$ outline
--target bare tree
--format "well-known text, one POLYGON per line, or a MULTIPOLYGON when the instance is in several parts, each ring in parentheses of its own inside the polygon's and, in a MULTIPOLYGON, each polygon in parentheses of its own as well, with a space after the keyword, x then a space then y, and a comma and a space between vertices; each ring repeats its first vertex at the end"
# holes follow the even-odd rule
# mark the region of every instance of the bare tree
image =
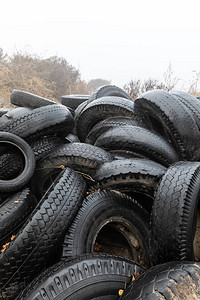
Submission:
POLYGON ((165 90, 168 91, 169 91, 173 90, 176 86, 180 79, 181 78, 174 77, 173 74, 174 72, 172 68, 171 63, 169 63, 169 65, 166 71, 163 75, 164 79, 163 85, 165 86, 165 90))
POLYGON ((165 89, 165 85, 163 83, 156 79, 152 79, 150 78, 147 80, 141 81, 140 79, 136 80, 132 80, 127 84, 123 87, 126 92, 134 99, 135 99, 141 95, 143 93, 149 90, 158 89, 165 89))

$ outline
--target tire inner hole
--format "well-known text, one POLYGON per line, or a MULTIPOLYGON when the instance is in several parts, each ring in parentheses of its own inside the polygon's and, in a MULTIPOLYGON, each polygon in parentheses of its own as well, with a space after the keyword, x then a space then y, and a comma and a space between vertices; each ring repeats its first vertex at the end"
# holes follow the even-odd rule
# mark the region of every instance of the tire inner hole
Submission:
POLYGON ((122 224, 115 222, 111 222, 102 227, 102 228, 99 232, 95 241, 93 252, 100 252, 117 255, 133 260, 143 265, 147 264, 146 263, 145 255, 143 247, 141 242, 137 235, 130 231, 128 227, 127 227, 122 224))

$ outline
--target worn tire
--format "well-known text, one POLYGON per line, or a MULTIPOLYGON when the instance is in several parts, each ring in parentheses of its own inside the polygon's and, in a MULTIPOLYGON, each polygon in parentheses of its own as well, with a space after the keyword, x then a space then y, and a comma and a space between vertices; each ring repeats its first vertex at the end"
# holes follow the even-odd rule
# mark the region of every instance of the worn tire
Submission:
POLYGON ((64 136, 71 132, 74 126, 74 121, 72 116, 69 110, 65 106, 56 104, 57 105, 52 105, 40 107, 35 109, 25 108, 19 108, 13 109, 7 113, 3 115, 0 119, 0 127, 1 131, 9 132, 17 135, 23 138, 32 138, 41 136, 54 134, 64 136))
POLYGON ((193 160, 199 152, 199 146, 200 132, 196 122, 192 113, 181 101, 178 101, 176 96, 165 91, 159 90, 153 90, 145 93, 135 100, 134 110, 136 114, 144 118, 150 128, 152 127, 153 129, 166 138, 175 146, 177 150, 180 155, 180 160, 182 159, 193 160))
POLYGON ((92 145, 81 143, 69 143, 71 144, 62 145, 38 163, 36 171, 31 181, 31 185, 33 191, 37 197, 41 197, 51 181, 52 176, 55 177, 64 167, 69 167, 82 174, 89 178, 93 175, 96 170, 98 166, 107 161, 112 161, 113 157, 110 153, 98 147, 92 145))
POLYGON ((0 192, 10 192, 15 191, 20 189, 28 183, 32 176, 34 172, 35 168, 35 158, 32 150, 28 144, 23 139, 18 136, 17 135, 6 132, 0 132, 0 144, 4 147, 11 147, 22 157, 23 165, 20 171, 22 172, 18 173, 17 173, 16 177, 9 178, 8 180, 0 178, 0 192))
POLYGON ((88 134, 86 138, 86 143, 93 144, 95 144, 96 141, 99 136, 108 130, 112 128, 127 126, 144 126, 144 124, 142 124, 142 121, 139 121, 138 118, 122 117, 112 117, 103 120, 97 123, 91 130, 88 134))
POLYGON ((116 299, 119 289, 123 288, 126 282, 130 280, 130 275, 135 276, 144 272, 144 268, 139 265, 138 264, 124 258, 118 256, 103 254, 86 254, 74 258, 62 261, 42 274, 31 283, 17 300, 34 300, 41 299, 47 295, 49 300, 67 299, 74 300, 79 300, 77 299, 86 300, 93 299, 112 300, 116 299))
POLYGON ((95 191, 99 189, 103 189, 116 190, 129 195, 135 199, 150 211, 154 197, 154 193, 159 181, 166 171, 165 167, 155 162, 148 160, 147 159, 135 159, 130 159, 116 160, 102 164, 97 170, 93 178, 95 180, 94 185, 90 187, 90 191, 95 191))
POLYGON ((200 299, 200 264, 196 262, 170 262, 160 265, 158 265, 147 270, 134 281, 129 284, 120 298, 118 299, 123 300, 170 300, 174 299, 179 300, 188 299, 200 299))
POLYGON ((0 299, 15 299, 19 292, 26 287, 28 283, 34 279, 37 274, 50 265, 55 262, 57 254, 61 245, 63 236, 66 230, 71 223, 77 212, 86 193, 86 185, 81 175, 68 168, 57 177, 55 182, 41 200, 29 218, 15 238, 4 252, 0 255, 0 299))
POLYGON ((149 220, 149 214, 135 201, 125 195, 111 191, 98 191, 87 196, 78 212, 76 217, 66 233, 63 245, 63 257, 71 257, 82 254, 95 252, 95 246, 100 248, 104 244, 103 249, 97 249, 101 252, 111 251, 108 253, 124 256, 146 267, 150 266, 149 237, 150 231, 149 220), (112 244, 112 249, 105 243, 112 244), (128 251, 123 250, 129 245, 128 251), (122 237, 124 238, 122 242, 122 237))
POLYGON ((36 161, 37 161, 49 154, 55 149, 61 145, 65 143, 65 139, 62 139, 56 136, 50 135, 48 136, 42 136, 38 138, 31 139, 27 139, 27 141, 29 144, 34 154, 36 161))
POLYGON ((10 102, 14 105, 15 105, 19 107, 25 107, 33 109, 43 106, 58 104, 56 102, 40 96, 24 91, 20 90, 14 89, 11 94, 10 97, 10 102))
POLYGON ((69 107, 74 110, 81 104, 85 101, 87 101, 89 99, 89 95, 82 95, 76 94, 74 95, 65 95, 61 96, 61 103, 66 106, 69 107))
POLYGON ((78 117, 75 121, 76 121, 76 128, 77 134, 80 140, 81 141, 85 141, 86 138, 88 134, 95 125, 100 121, 107 118, 117 116, 123 116, 134 117, 135 115, 133 111, 134 109, 134 102, 120 97, 116 97, 106 96, 108 97, 103 97, 93 101, 83 108, 78 117))
POLYGON ((151 224, 151 237, 152 259, 153 263, 156 264, 174 260, 194 260, 195 257, 200 258, 200 253, 194 253, 194 246, 193 246, 196 228, 197 214, 197 209, 200 193, 200 162, 178 162, 169 168, 163 177, 156 192, 152 211, 151 224))
POLYGON ((35 196, 32 194, 29 188, 26 188, 18 192, 13 195, 8 197, 5 202, 0 205, 0 248, 2 247, 4 243, 10 242, 11 235, 12 236, 17 234, 17 233, 31 213, 35 207, 37 203, 35 196))
POLYGON ((88 100, 88 104, 89 103, 99 98, 107 96, 112 96, 119 97, 133 101, 133 100, 125 91, 118 87, 114 85, 103 85, 95 90, 91 95, 88 100))
POLYGON ((155 133, 147 129, 137 126, 126 126, 122 127, 111 128, 104 133, 99 136, 94 145, 104 149, 108 151, 113 150, 123 150, 130 151, 137 155, 138 154, 143 156, 147 159, 150 159, 163 165, 167 167, 173 163, 179 160, 179 156, 169 142, 168 142, 163 138, 155 133))

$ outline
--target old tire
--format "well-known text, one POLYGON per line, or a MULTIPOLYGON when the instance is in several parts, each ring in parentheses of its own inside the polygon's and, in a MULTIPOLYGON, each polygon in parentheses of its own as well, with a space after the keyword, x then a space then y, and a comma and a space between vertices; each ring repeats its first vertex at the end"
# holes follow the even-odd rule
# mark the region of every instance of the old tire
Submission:
POLYGON ((41 197, 51 181, 51 178, 58 174, 64 167, 69 167, 82 174, 89 178, 94 174, 98 166, 105 162, 113 160, 113 156, 108 152, 98 147, 91 145, 83 143, 69 143, 61 146, 57 148, 45 158, 38 163, 36 171, 31 181, 32 189, 37 197, 41 197))
POLYGON ((59 250, 61 245, 63 236, 66 230, 71 223, 77 212, 86 193, 86 185, 81 175, 68 168, 59 175, 32 213, 27 221, 6 250, 0 255, 0 299, 15 299, 19 292, 27 286, 43 268, 48 266, 55 262, 59 250))
POLYGON ((125 126, 119 127, 112 128, 101 134, 96 141, 94 145, 104 149, 108 151, 111 150, 124 150, 133 152, 133 153, 141 155, 147 159, 150 159, 163 165, 167 167, 173 163, 179 160, 179 157, 177 153, 168 141, 167 142, 164 138, 149 130, 138 126, 125 126))
POLYGON ((153 267, 145 271, 141 276, 137 277, 135 281, 131 282, 125 290, 121 297, 118 298, 121 300, 170 300, 175 299, 179 300, 188 299, 200 299, 200 264, 196 262, 171 262, 153 267))
POLYGON ((159 134, 163 136, 172 143, 177 150, 178 153, 180 153, 180 160, 193 160, 195 156, 199 154, 199 146, 200 132, 196 122, 192 113, 181 101, 178 101, 176 96, 172 94, 165 91, 159 90, 153 90, 145 93, 135 100, 134 110, 137 115, 144 118, 145 122, 151 127, 159 134))
POLYGON ((144 122, 142 125, 142 121, 135 117, 136 118, 124 117, 112 117, 103 120, 97 123, 91 130, 88 134, 86 138, 86 143, 92 144, 96 144, 95 143, 98 137, 109 129, 118 127, 120 128, 126 126, 144 126, 144 122))
POLYGON ((133 101, 133 99, 122 89, 114 85, 105 85, 98 87, 91 95, 88 100, 88 104, 89 103, 99 98, 107 96, 112 96, 119 97, 133 101))
POLYGON ((74 258, 62 261, 48 270, 43 274, 42 274, 31 283, 17 300, 33 300, 40 299, 47 296, 49 300, 56 300, 60 299, 71 300, 87 300, 92 299, 113 300, 117 298, 118 292, 119 289, 124 288, 125 283, 130 280, 130 275, 135 276, 144 272, 144 268, 136 263, 121 257, 107 254, 86 254, 74 258))
POLYGON ((146 267, 150 265, 149 247, 148 243, 149 239, 149 214, 135 201, 125 195, 111 191, 98 191, 100 192, 95 192, 86 197, 77 215, 72 224, 66 233, 63 245, 63 257, 71 257, 85 253, 94 253, 96 251, 104 252, 109 251, 108 253, 124 256, 146 267), (108 246, 112 244, 112 248, 108 246))
POLYGON ((1 145, 4 147, 8 147, 12 149, 18 153, 22 158, 23 164, 21 171, 17 174, 16 178, 15 176, 7 180, 1 179, 0 180, 0 192, 10 192, 15 191, 21 188, 27 184, 31 178, 34 172, 35 168, 35 158, 32 150, 28 144, 21 138, 17 135, 6 132, 0 132, 0 147, 1 145))
POLYGON ((194 260, 195 257, 200 258, 200 253, 194 253, 194 240, 196 229, 197 213, 197 209, 200 193, 200 162, 178 162, 169 168, 163 177, 156 192, 152 211, 151 224, 151 237, 152 259, 154 264, 162 263, 173 260, 194 260))
POLYGON ((89 95, 84 95, 76 94, 74 95, 65 95, 61 96, 61 103, 67 107, 69 107, 74 110, 81 104, 85 101, 87 101, 89 99, 89 95))
POLYGON ((34 154, 36 161, 37 161, 48 155, 48 154, 61 145, 65 143, 65 139, 62 139, 56 136, 50 135, 48 136, 42 136, 38 138, 31 139, 27 139, 27 141, 29 144, 34 154))
POLYGON ((75 120, 76 124, 76 128, 77 134, 80 140, 81 141, 85 141, 86 138, 91 129, 100 121, 107 118, 117 116, 123 116, 134 117, 134 111, 133 113, 134 106, 134 102, 130 100, 118 97, 116 97, 106 96, 93 101, 84 107, 83 109, 75 120))
POLYGON ((37 203, 35 196, 32 193, 29 188, 26 188, 18 192, 13 195, 8 197, 5 201, 5 202, 0 205, 0 248, 1 248, 3 244, 11 241, 10 239, 12 236, 17 234, 17 233, 31 213, 35 207, 37 203))
POLYGON ((145 159, 141 159, 131 159, 115 160, 111 162, 103 163, 97 170, 93 178, 95 180, 94 185, 90 187, 90 191, 96 191, 99 189, 115 190, 129 195, 135 199, 150 211, 154 197, 154 193, 160 180, 166 171, 165 167, 155 162, 145 159))
POLYGON ((10 97, 10 102, 14 105, 15 105, 19 107, 25 107, 34 109, 42 106, 52 105, 57 104, 57 103, 49 99, 33 94, 25 91, 19 90, 14 89, 11 94, 10 97))
POLYGON ((72 116, 69 110, 65 106, 56 104, 57 105, 53 105, 45 106, 33 109, 27 108, 16 108, 3 115, 0 119, 0 127, 1 131, 6 131, 17 135, 25 139, 28 138, 41 137, 39 136, 55 134, 59 136, 64 136, 71 132, 74 126, 74 121, 72 116))

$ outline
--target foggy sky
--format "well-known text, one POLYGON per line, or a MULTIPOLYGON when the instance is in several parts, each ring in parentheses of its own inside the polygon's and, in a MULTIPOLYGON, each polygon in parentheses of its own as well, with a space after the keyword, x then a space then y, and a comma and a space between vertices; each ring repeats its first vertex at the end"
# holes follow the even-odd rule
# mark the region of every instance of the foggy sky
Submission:
POLYGON ((110 80, 115 84, 121 87, 132 79, 145 79, 152 78, 163 79, 163 74, 171 63, 174 72, 173 76, 180 78, 182 84, 192 80, 195 73, 200 71, 200 22, 198 1, 161 1, 156 0, 148 1, 141 0, 137 1, 125 0, 121 1, 105 0, 97 1, 93 0, 75 1, 56 0, 58 1, 42 0, 29 1, 21 0, 8 0, 1 4, 0 31, 0 47, 9 54, 18 51, 26 51, 30 53, 36 53, 44 58, 54 55, 62 56, 71 64, 79 69, 83 80, 98 78, 110 80))

